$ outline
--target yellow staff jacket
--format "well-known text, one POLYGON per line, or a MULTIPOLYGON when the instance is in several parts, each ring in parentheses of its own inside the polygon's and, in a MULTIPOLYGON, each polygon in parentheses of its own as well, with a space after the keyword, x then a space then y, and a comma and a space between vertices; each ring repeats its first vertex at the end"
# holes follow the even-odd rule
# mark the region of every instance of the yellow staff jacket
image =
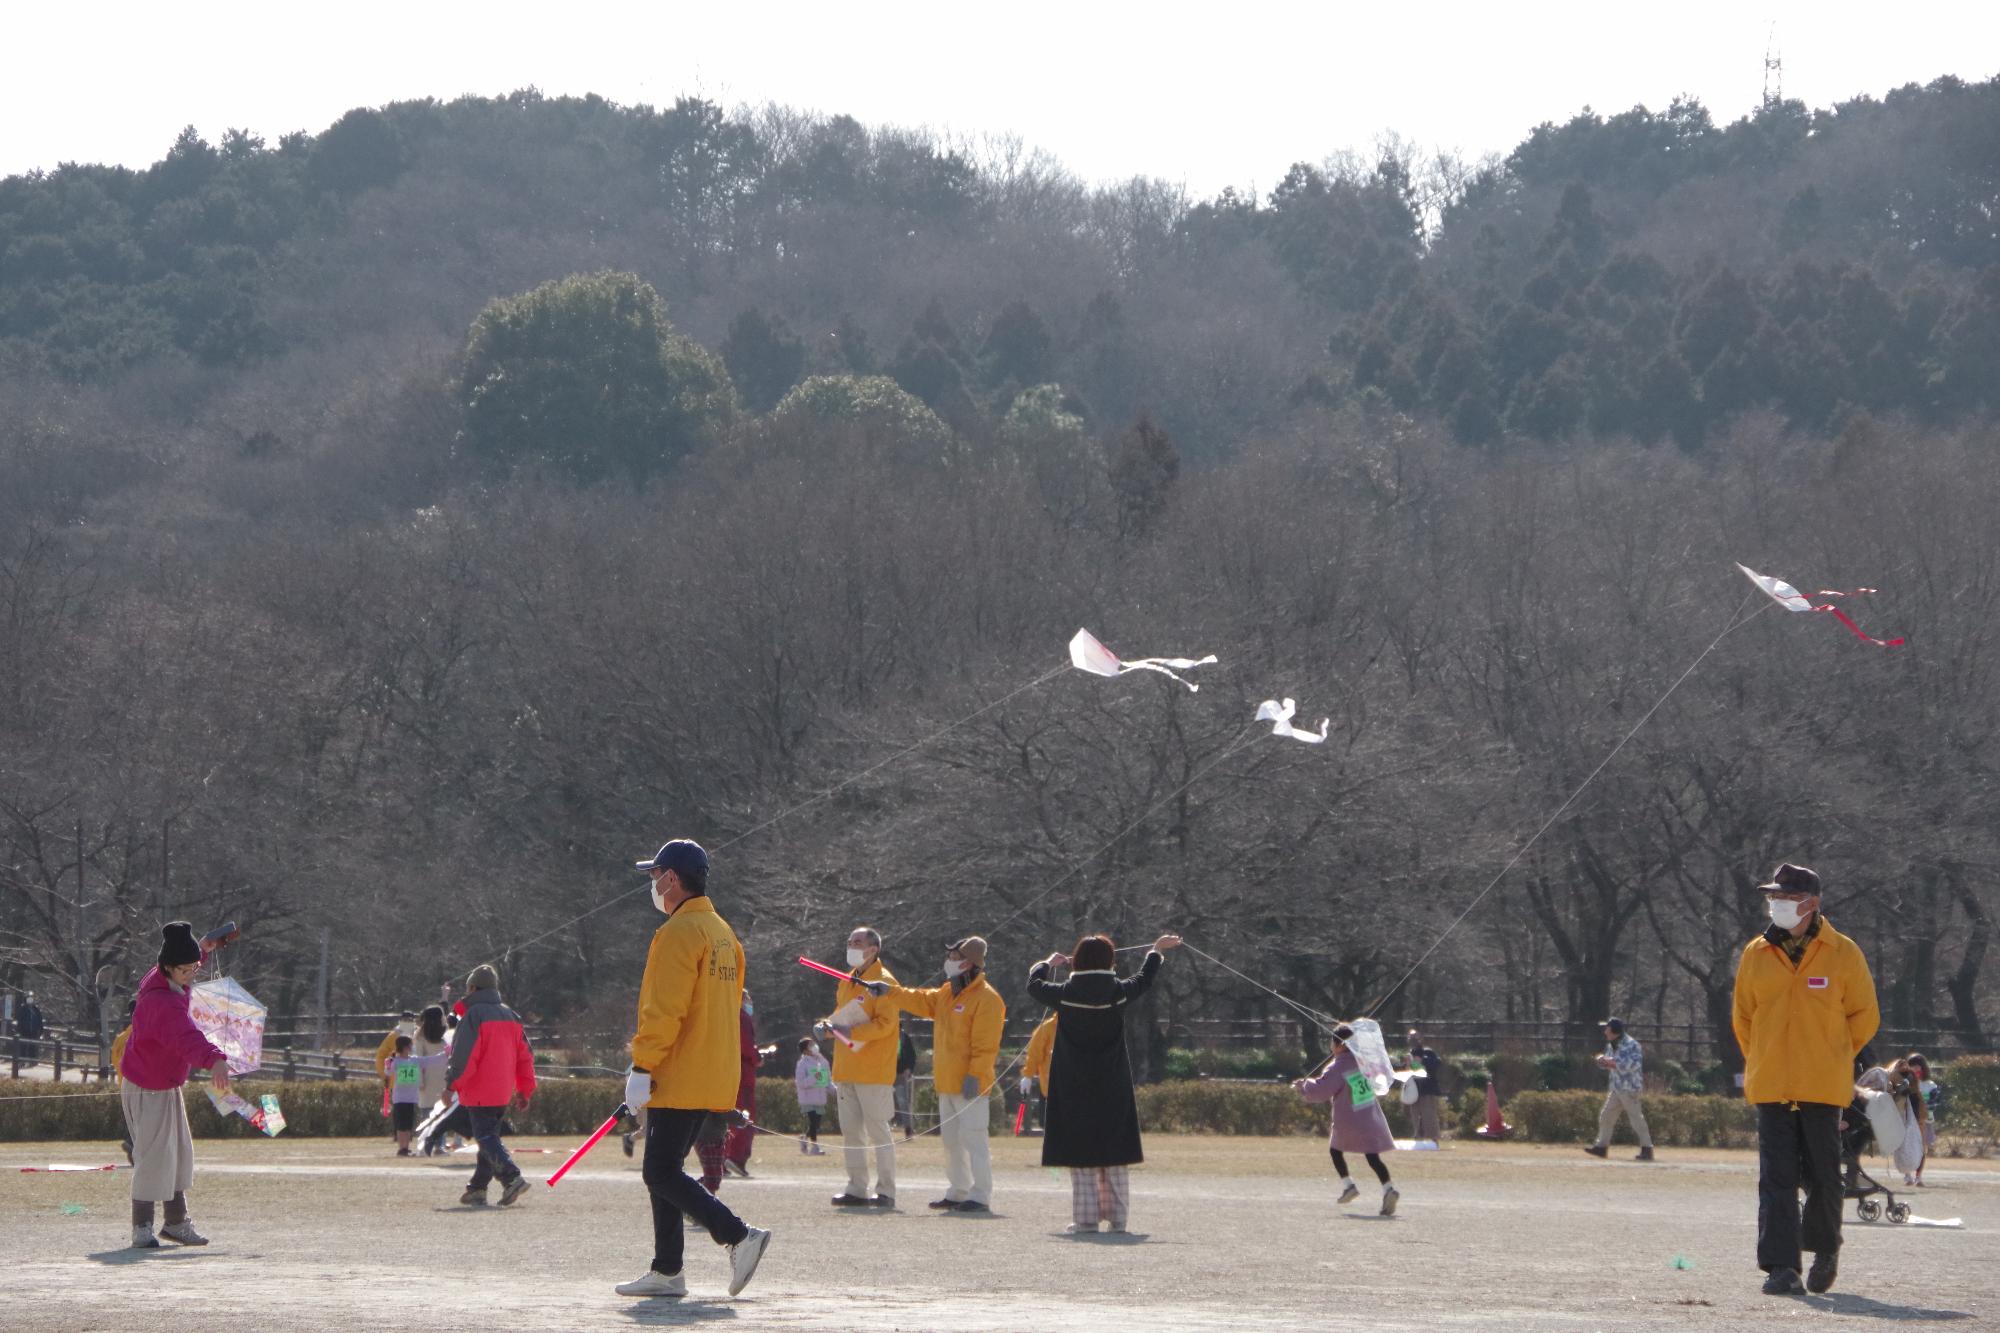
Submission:
POLYGON ((648 1107, 721 1111, 735 1108, 742 1066, 740 1020, 745 968, 741 944, 706 895, 684 900, 654 933, 640 989, 637 1029, 631 1045, 633 1066, 654 1076, 648 1107))
POLYGON ((994 1081, 996 1061, 1005 1019, 1005 1000, 987 983, 983 970, 961 990, 955 992, 949 982, 930 989, 893 988, 883 998, 903 1011, 934 1021, 933 1078, 939 1095, 959 1095, 965 1076, 976 1075, 982 1094, 991 1090, 994 1081))
MULTIPOLYGON (((877 998, 852 980, 843 980, 838 988, 836 1008, 858 999, 870 1018, 849 1030, 848 1035, 863 1046, 856 1051, 835 1037, 831 1080, 837 1084, 891 1085, 895 1082, 900 1030, 900 1013, 887 997, 877 998)), ((897 985, 897 979, 876 959, 860 972, 863 979, 897 985)))
POLYGON ((1024 1059, 1022 1074, 1024 1078, 1032 1078, 1037 1081, 1043 1095, 1047 1096, 1052 1052, 1056 1029, 1057 1015, 1051 1014, 1037 1027, 1031 1036, 1024 1059))
POLYGON ((1736 973, 1733 1006, 1733 1030, 1745 1059, 1745 1097, 1751 1103, 1802 1102, 1845 1106, 1854 1098, 1854 1057, 1877 1032, 1880 1016, 1874 984, 1861 949, 1849 938, 1836 931, 1822 914, 1817 934, 1808 942, 1796 968, 1782 947, 1759 935, 1744 948, 1736 973))

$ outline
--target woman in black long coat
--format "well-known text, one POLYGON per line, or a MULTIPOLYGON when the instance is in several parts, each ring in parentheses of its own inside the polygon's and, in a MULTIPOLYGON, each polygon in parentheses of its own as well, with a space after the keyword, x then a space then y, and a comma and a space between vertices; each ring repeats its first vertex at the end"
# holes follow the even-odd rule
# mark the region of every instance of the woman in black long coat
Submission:
POLYGON ((1079 940, 1072 958, 1058 953, 1032 967, 1027 985, 1032 998, 1057 1011, 1057 1026, 1046 1090, 1046 1124, 1042 1155, 1043 1165, 1071 1168, 1073 1219, 1069 1233, 1095 1232, 1101 1219, 1114 1234, 1125 1231, 1129 1201, 1128 1167, 1143 1160, 1133 1081, 1124 1030, 1124 1007, 1148 991, 1163 962, 1163 952, 1181 945, 1178 935, 1161 935, 1134 977, 1121 979, 1115 971, 1115 948, 1110 937, 1098 933, 1079 940), (1060 985, 1052 980, 1054 968, 1067 962, 1074 970, 1060 985))

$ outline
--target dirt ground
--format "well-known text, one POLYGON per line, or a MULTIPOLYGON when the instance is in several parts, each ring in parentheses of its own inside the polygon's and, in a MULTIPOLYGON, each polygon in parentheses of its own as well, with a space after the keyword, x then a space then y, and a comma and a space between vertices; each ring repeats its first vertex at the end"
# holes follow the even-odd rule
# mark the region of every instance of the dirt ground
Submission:
POLYGON ((934 1214, 922 1205, 942 1192, 941 1154, 933 1139, 902 1146, 898 1211, 854 1214, 828 1206, 844 1182, 838 1145, 826 1157, 801 1157, 790 1139, 760 1139, 748 1181, 728 1180, 723 1199, 775 1236, 758 1276, 738 1300, 728 1299, 726 1251, 691 1237, 686 1300, 629 1301, 610 1289, 646 1269, 651 1233, 638 1167, 609 1139, 553 1190, 540 1184, 574 1142, 519 1139, 535 1190, 510 1211, 456 1206, 470 1158, 397 1160, 375 1140, 199 1141, 193 1216, 214 1243, 202 1250, 130 1251, 127 1174, 21 1174, 19 1167, 122 1161, 114 1144, 0 1144, 0 1233, 9 1262, 2 1325, 11 1330, 129 1329, 167 1321, 292 1333, 353 1328, 559 1329, 697 1325, 824 1330, 1069 1330, 1118 1324, 1147 1330, 1352 1328, 1701 1329, 1856 1327, 1871 1319, 2000 1329, 2000 1166, 1942 1161, 1908 1197, 1918 1217, 1964 1219, 1958 1230, 1848 1221, 1838 1286, 1828 1297, 1763 1298, 1754 1264, 1754 1155, 1741 1152, 1662 1150, 1657 1164, 1590 1160, 1574 1148, 1465 1144, 1388 1158, 1404 1195, 1396 1217, 1380 1219, 1372 1179, 1355 1205, 1338 1207, 1323 1146, 1312 1140, 1154 1137, 1133 1179, 1132 1236, 1069 1239, 1067 1180, 1038 1165, 1038 1140, 995 1140, 996 1212, 990 1219, 934 1214))

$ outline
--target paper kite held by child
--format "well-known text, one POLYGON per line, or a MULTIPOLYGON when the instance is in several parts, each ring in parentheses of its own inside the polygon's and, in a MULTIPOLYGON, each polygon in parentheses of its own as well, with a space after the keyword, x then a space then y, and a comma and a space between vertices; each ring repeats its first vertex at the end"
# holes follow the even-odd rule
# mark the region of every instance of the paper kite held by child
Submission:
MULTIPOLYGON (((1882 647, 1902 646, 1906 641, 1901 637, 1886 640, 1866 634, 1837 606, 1830 602, 1815 605, 1811 599, 1783 580, 1761 574, 1739 563, 1737 567, 1751 582, 1784 609, 1793 612, 1823 612, 1831 614, 1859 638, 1882 647)), ((1821 598, 1842 597, 1874 593, 1877 589, 1864 587, 1847 591, 1821 590, 1815 595, 1821 598)))
POLYGON ((1294 699, 1287 698, 1282 701, 1264 700, 1257 709, 1254 721, 1269 721, 1273 723, 1272 735, 1287 736, 1305 743, 1318 744, 1326 741, 1330 728, 1330 718, 1322 718, 1317 733, 1296 727, 1290 722, 1297 710, 1294 699))
POLYGON ((1216 663, 1219 659, 1214 654, 1198 659, 1164 657, 1123 660, 1109 650, 1086 629, 1079 629, 1069 645, 1072 664, 1078 669, 1101 676, 1114 677, 1136 670, 1150 670, 1166 675, 1184 685, 1191 691, 1198 691, 1198 685, 1181 677, 1178 672, 1216 663))

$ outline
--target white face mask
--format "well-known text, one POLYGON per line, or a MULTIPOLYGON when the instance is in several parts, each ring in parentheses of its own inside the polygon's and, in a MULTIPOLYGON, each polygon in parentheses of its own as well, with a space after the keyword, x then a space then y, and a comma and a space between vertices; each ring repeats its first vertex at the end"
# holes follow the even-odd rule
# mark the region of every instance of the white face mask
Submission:
POLYGON ((1781 928, 1788 930, 1795 929, 1806 916, 1801 904, 1783 898, 1769 898, 1767 902, 1767 908, 1772 921, 1781 928))
POLYGON ((863 967, 868 962, 866 949, 851 947, 846 950, 846 960, 850 969, 863 967))
POLYGON ((810 1044, 806 1047, 808 1056, 816 1057, 820 1054, 820 1050, 816 1044, 810 1044))
POLYGON ((947 978, 954 979, 963 974, 967 965, 963 960, 947 958, 944 964, 944 973, 947 978))
POLYGON ((669 910, 661 892, 660 881, 655 881, 651 888, 651 896, 656 909, 666 914, 669 910))

